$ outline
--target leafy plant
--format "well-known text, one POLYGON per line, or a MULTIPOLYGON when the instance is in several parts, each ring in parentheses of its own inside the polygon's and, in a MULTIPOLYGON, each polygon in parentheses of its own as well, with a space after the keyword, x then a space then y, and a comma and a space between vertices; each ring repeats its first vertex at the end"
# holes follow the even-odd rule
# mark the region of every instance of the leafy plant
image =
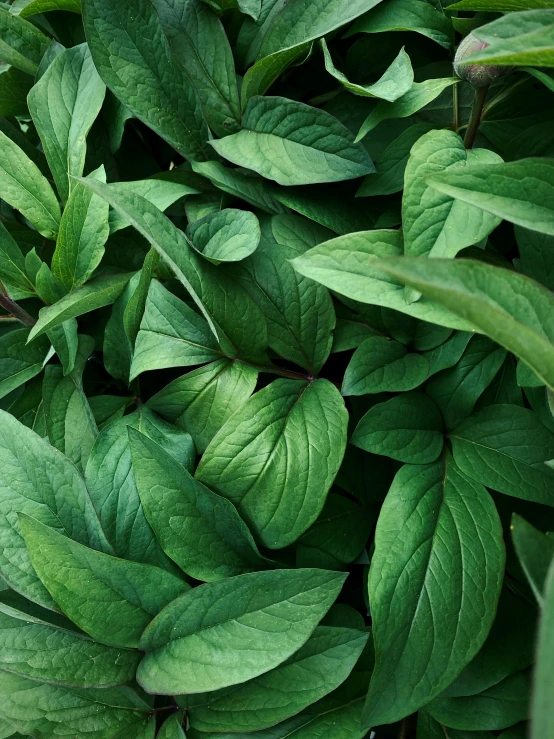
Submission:
POLYGON ((554 739, 554 1, 543 0, 299 0, 12 0, 0 10, 0 737, 110 739, 255 739, 554 739))

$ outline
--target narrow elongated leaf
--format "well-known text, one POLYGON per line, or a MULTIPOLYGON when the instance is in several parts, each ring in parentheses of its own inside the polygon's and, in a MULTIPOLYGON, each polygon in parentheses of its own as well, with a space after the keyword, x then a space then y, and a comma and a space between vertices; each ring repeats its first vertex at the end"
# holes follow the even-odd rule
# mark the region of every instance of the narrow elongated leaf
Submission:
POLYGON ((202 0, 153 0, 173 54, 186 70, 194 85, 208 124, 217 136, 224 136, 239 130, 240 107, 233 56, 230 45, 221 22, 202 0))
POLYGON ((33 566, 51 595, 71 620, 91 636, 104 644, 122 647, 136 647, 144 628, 164 606, 189 588, 185 582, 159 568, 119 559, 88 548, 60 534, 31 517, 20 514, 20 525, 33 566))
POLYGON ((473 325, 458 317, 454 313, 424 298, 414 303, 408 303, 402 283, 389 277, 385 271, 380 268, 385 257, 399 256, 403 250, 402 234, 398 231, 388 230, 377 230, 350 234, 331 240, 310 250, 292 261, 293 267, 302 274, 341 294, 358 301, 395 309, 421 319, 441 325, 468 331, 473 329, 473 325))
POLYGON ((187 430, 191 435, 199 452, 203 453, 211 440, 231 415, 248 400, 255 388, 258 374, 257 370, 243 363, 226 360, 218 360, 186 374, 170 383, 147 402, 148 406, 176 425, 187 430))
POLYGON ((364 648, 368 634, 350 629, 319 626, 303 647, 280 666, 261 676, 250 681, 234 687, 199 696, 189 710, 191 726, 201 731, 220 731, 228 732, 257 731, 276 724, 298 713, 336 688, 348 677, 364 648))
POLYGON ((133 428, 164 446, 165 450, 183 467, 192 470, 195 454, 194 446, 189 435, 182 430, 174 427, 157 417, 153 412, 143 406, 136 411, 111 423, 100 433, 92 450, 85 472, 85 478, 90 494, 115 553, 125 559, 173 569, 147 522, 140 500, 135 479, 128 436, 128 427, 133 428))
POLYGON ((123 684, 133 678, 140 658, 136 652, 106 646, 81 635, 53 625, 0 603, 0 669, 37 680, 55 684, 84 688, 93 687, 109 687, 123 684))
POLYGON ((254 252, 258 246, 261 237, 259 221, 253 213, 229 208, 206 216, 188 225, 186 233, 194 248, 205 257, 216 264, 222 261, 240 261, 254 252))
POLYGON ((300 62, 311 54, 312 45, 309 41, 285 50, 275 52, 261 59, 248 69, 243 79, 241 87, 241 104, 244 109, 249 99, 257 95, 263 95, 287 68, 299 60, 300 62))
POLYGON ((385 402, 373 406, 362 418, 358 424, 350 441, 355 445, 369 452, 386 455, 403 462, 411 464, 427 464, 435 461, 442 450, 443 442, 441 414, 434 402, 423 393, 413 392, 399 395, 385 402))
POLYGON ((554 606, 554 566, 551 565, 546 578, 542 611, 539 627, 537 649, 537 663, 534 680, 534 690, 532 694, 531 713, 531 728, 530 735, 531 739, 551 739, 554 735, 554 717, 552 703, 550 699, 552 688, 552 674, 549 666, 553 658, 554 606))
POLYGON ((265 569, 269 563, 260 555, 249 531, 230 502, 214 493, 197 481, 160 446, 143 435, 130 430, 130 438, 136 484, 146 516, 165 552, 190 576, 207 582, 245 573, 265 569))
POLYGON ((502 581, 505 555, 499 518, 492 500, 483 486, 466 478, 448 456, 444 460, 429 466, 404 466, 397 475, 382 508, 376 530, 375 553, 372 560, 368 584, 374 632, 376 663, 364 709, 363 725, 367 727, 398 720, 427 703, 451 682, 482 646, 493 622, 502 581))
POLYGON ((533 592, 539 604, 543 605, 543 596, 545 584, 550 566, 554 558, 554 539, 538 530, 518 515, 514 514, 510 525, 514 547, 521 565, 533 592))
POLYGON ((199 480, 231 500, 262 542, 270 548, 281 548, 295 541, 315 520, 323 507, 327 493, 338 470, 345 449, 347 413, 338 391, 329 381, 320 379, 312 383, 280 379, 257 393, 231 417, 214 438, 202 458, 196 474, 199 480))
POLYGON ((374 266, 422 292, 424 296, 442 305, 510 351, 525 362, 549 387, 554 388, 554 332, 550 317, 554 308, 554 297, 552 293, 533 280, 509 270, 479 262, 467 260, 422 260, 414 258, 404 258, 400 260, 381 260, 374 266))
POLYGON ((9 12, 6 8, 2 7, 0 11, 0 58, 5 62, 33 76, 37 71, 39 63, 49 44, 49 39, 33 24, 9 12))
POLYGON ((554 160, 545 158, 531 158, 518 161, 492 165, 486 164, 477 164, 459 171, 451 171, 433 175, 428 180, 428 184, 438 191, 531 230, 554 235, 554 160))
POLYGON ((251 573, 194 588, 167 606, 152 622, 144 632, 139 646, 148 652, 137 672, 137 680, 149 692, 185 693, 190 694, 209 691, 240 683, 269 671, 286 660, 304 644, 338 595, 345 579, 343 574, 310 569, 251 573))
POLYGON ((25 296, 33 296, 34 292, 34 288, 26 273, 25 264, 25 259, 17 242, 1 222, 0 224, 0 278, 9 291, 17 290, 23 292, 25 296))
POLYGON ((86 137, 100 110, 105 96, 105 86, 95 68, 87 44, 81 44, 59 54, 30 92, 28 100, 30 112, 38 132, 61 199, 67 201, 72 188, 71 175, 82 176, 87 148, 86 137))
POLYGON ((197 95, 185 72, 173 56, 154 6, 149 0, 130 0, 123 6, 115 5, 107 0, 83 0, 83 21, 88 42, 96 68, 105 83, 118 99, 138 118, 160 135, 183 156, 196 160, 206 160, 206 145, 208 133, 197 95))
POLYGON ((59 227, 60 217, 60 210, 58 202, 52 188, 35 163, 4 132, 0 130, 0 187, 2 194, 2 199, 21 212, 43 236, 49 239, 55 238, 59 227))
POLYGON ((554 506, 554 471, 544 463, 554 457, 554 434, 546 428, 532 411, 517 405, 501 404, 485 408, 467 419, 450 434, 454 457, 458 465, 466 474, 488 486, 508 495, 554 506))
POLYGON ((427 183, 427 178, 437 172, 462 168, 478 162, 495 164, 502 161, 500 157, 485 149, 466 150, 460 137, 452 131, 431 131, 420 138, 412 148, 405 172, 405 184, 402 205, 402 220, 404 236, 405 254, 414 256, 453 257, 462 249, 477 243, 487 236, 499 224, 501 219, 434 190, 427 183))
POLYGON ((375 170, 370 158, 362 146, 354 143, 352 134, 335 118, 324 111, 281 97, 265 97, 257 96, 249 100, 242 121, 243 131, 211 142, 217 153, 234 163, 252 170, 282 185, 297 185, 339 181, 359 177, 375 170), (304 168, 298 169, 298 161, 304 161, 304 168))
POLYGON ((4 547, 0 556, 0 569, 3 578, 10 586, 30 599, 50 608, 57 608, 38 578, 32 566, 20 532, 16 513, 26 513, 89 546, 106 551, 110 549, 83 481, 76 469, 63 455, 8 413, 0 410, 0 506, 3 514, 0 523, 4 547))
POLYGON ((22 328, 0 337, 0 397, 4 397, 34 377, 42 370, 49 354, 50 344, 46 337, 42 337, 28 344, 29 329, 22 328))

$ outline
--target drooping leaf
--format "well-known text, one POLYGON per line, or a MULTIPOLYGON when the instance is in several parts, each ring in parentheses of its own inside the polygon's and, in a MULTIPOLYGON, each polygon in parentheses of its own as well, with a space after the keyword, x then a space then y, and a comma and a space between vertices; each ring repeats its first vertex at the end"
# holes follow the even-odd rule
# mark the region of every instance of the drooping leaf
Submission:
POLYGON ((542 605, 545 584, 549 568, 554 558, 554 539, 546 535, 534 527, 518 515, 514 514, 510 525, 514 547, 521 565, 537 601, 542 605))

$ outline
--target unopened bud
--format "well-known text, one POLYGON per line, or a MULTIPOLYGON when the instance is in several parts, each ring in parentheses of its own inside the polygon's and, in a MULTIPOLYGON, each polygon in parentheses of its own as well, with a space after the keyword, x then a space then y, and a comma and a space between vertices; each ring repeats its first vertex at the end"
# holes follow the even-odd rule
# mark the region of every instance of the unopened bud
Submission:
POLYGON ((463 39, 458 48, 453 64, 455 73, 462 79, 467 81, 476 87, 488 85, 495 80, 511 72, 513 67, 488 65, 480 64, 462 64, 463 60, 489 46, 489 44, 480 40, 472 33, 471 33, 463 39))

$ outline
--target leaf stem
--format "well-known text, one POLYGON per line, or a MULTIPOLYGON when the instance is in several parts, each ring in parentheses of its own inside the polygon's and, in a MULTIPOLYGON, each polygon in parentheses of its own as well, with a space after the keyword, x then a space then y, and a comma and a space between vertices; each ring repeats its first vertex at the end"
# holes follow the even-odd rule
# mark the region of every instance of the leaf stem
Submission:
POLYGON ((408 720, 406 716, 402 721, 398 734, 397 739, 406 739, 407 731, 408 720))
POLYGON ((489 84, 475 88, 475 95, 469 121, 464 140, 464 145, 466 149, 471 149, 473 146, 477 132, 482 121, 482 114, 485 101, 489 88, 489 84))
POLYGON ((28 326, 34 326, 37 321, 28 313, 14 301, 9 296, 2 283, 0 281, 0 289, 2 293, 0 296, 0 306, 10 313, 15 319, 28 326))

